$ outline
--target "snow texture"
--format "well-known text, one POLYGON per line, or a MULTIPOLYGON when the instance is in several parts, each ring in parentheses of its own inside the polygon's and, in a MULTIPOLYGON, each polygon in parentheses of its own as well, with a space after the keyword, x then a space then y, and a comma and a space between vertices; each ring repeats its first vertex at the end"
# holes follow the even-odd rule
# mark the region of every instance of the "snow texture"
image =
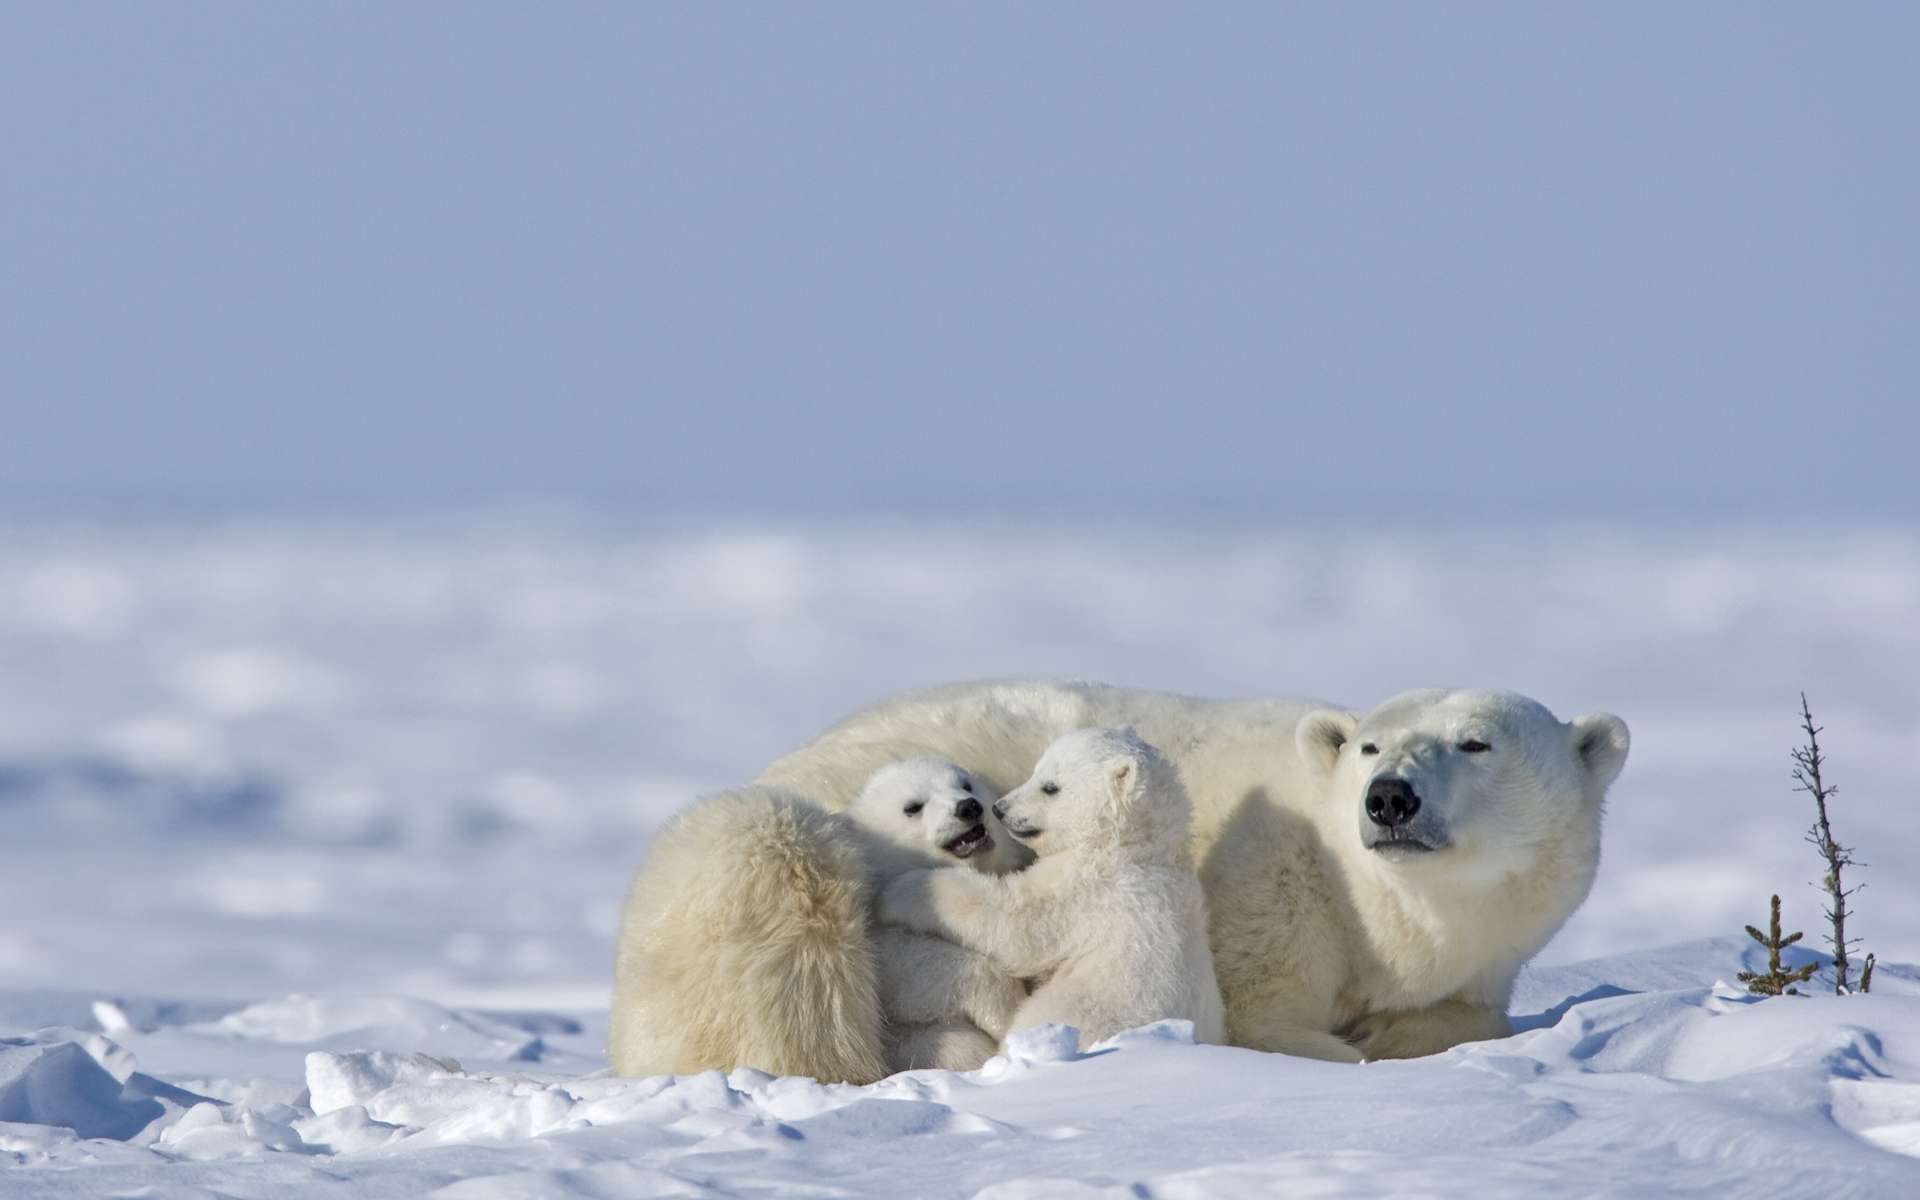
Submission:
POLYGON ((1633 1195, 1697 1192, 1835 1196, 1920 1194, 1920 970, 1920 885, 1905 774, 1920 742, 1920 538, 1717 530, 1685 535, 1559 527, 1484 534, 1205 526, 1113 530, 905 527, 670 532, 560 519, 402 525, 15 519, 0 555, 0 1190, 16 1196, 832 1196, 1633 1195), (1596 894, 1520 983, 1515 1036, 1418 1061, 1342 1066, 1195 1044, 1177 1022, 1085 1047, 1065 1028, 1026 1031, 980 1073, 916 1072, 863 1089, 740 1072, 642 1080, 609 1078, 603 1053, 612 933, 622 889, 652 827, 701 788, 736 782, 855 705, 915 683, 1010 674, 1081 676, 1211 694, 1319 694, 1362 705, 1415 684, 1498 684, 1542 697, 1564 716, 1605 707, 1634 726, 1634 755, 1613 795, 1596 894), (1813 853, 1797 841, 1808 815, 1785 778, 1797 689, 1810 691, 1841 790, 1834 822, 1862 859, 1859 932, 1882 957, 1872 996, 1752 999, 1730 981, 1765 955, 1737 931, 1781 892, 1788 925, 1818 937, 1813 853))

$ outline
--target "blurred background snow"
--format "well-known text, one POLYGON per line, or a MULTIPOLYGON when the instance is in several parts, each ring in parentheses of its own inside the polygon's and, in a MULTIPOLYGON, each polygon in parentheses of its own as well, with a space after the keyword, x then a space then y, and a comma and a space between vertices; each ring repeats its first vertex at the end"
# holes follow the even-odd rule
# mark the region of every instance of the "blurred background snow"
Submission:
POLYGON ((1212 695, 1308 694, 1364 707, 1411 685, 1498 685, 1530 692, 1565 716, 1606 708, 1630 721, 1636 745, 1609 812, 1605 864, 1594 897, 1546 954, 1550 962, 1738 931, 1779 890, 1795 927, 1816 926, 1815 855, 1798 840, 1810 809, 1787 779, 1799 687, 1827 725, 1840 835, 1861 851, 1858 933, 1888 958, 1920 956, 1908 772, 1920 751, 1920 536, 1703 530, 1661 533, 1593 523, 1397 535, 1210 520, 995 525, 865 522, 672 528, 551 512, 464 520, 20 519, 0 553, 0 845, 0 965, 20 984, 190 995, 374 989, 466 1002, 594 1005, 605 990, 617 900, 653 826, 701 790, 747 781, 764 763, 875 696, 936 681, 1021 674, 1091 678, 1212 695))

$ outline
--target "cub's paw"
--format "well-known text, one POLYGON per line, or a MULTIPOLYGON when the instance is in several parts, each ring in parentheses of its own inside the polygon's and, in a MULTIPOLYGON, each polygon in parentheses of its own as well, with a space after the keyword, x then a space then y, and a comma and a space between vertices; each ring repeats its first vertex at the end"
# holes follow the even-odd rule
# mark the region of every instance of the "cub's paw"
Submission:
POLYGON ((997 966, 982 956, 966 1007, 967 1014, 975 1024, 997 1041, 1005 1037, 1019 1008, 1028 998, 1030 993, 1025 981, 1008 976, 997 966))
POLYGON ((1358 1049, 1365 1061, 1421 1057, 1447 1047, 1426 1045, 1428 1039, 1418 1036, 1421 1032, 1405 1013, 1375 1013, 1362 1018, 1343 1032, 1343 1038, 1358 1049))
POLYGON ((1457 1003, 1446 1003, 1422 1010, 1374 1013, 1357 1020, 1343 1035, 1356 1046, 1367 1060, 1416 1058, 1441 1053, 1463 1043, 1507 1036, 1512 1030, 1504 1015, 1491 1010, 1457 1003))

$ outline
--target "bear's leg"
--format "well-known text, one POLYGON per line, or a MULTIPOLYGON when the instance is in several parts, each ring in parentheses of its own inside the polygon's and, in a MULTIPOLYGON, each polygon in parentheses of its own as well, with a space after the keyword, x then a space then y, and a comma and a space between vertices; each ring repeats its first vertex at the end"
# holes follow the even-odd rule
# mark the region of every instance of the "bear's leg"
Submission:
POLYGON ((1334 1032, 1339 985, 1345 973, 1345 959, 1338 928, 1330 922, 1298 920, 1282 929, 1295 935, 1292 941, 1233 935, 1215 925, 1214 946, 1231 945, 1238 953, 1216 956, 1225 1006, 1227 1042, 1237 1046, 1328 1061, 1360 1062, 1363 1053, 1334 1032), (1258 957, 1249 950, 1265 951, 1258 957))
POLYGON ((990 956, 1011 976, 1037 978, 1054 970, 1062 961, 1063 911, 1073 901, 1064 893, 1061 872, 1071 869, 1043 862, 1011 875, 993 876, 949 867, 905 871, 883 886, 875 913, 881 923, 942 938, 990 956))
POLYGON ((1509 1037, 1513 1030, 1506 1014, 1484 1005, 1449 998, 1422 1009, 1369 1014, 1353 1024, 1348 1034, 1368 1060, 1412 1058, 1439 1053, 1463 1043, 1509 1037))
POLYGON ((1081 1050, 1107 1037, 1146 1022, 1139 1018, 1136 1005, 1126 984, 1113 979, 1087 978, 1070 968, 1038 986, 1010 1023, 1010 1033, 1044 1024, 1068 1025, 1078 1030, 1081 1050))
POLYGON ((1326 1061, 1357 1063, 1363 1060, 1362 1050, 1332 1033, 1300 1025, 1264 1022, 1254 1025, 1229 1020, 1228 1040, 1231 1044, 1247 1048, 1326 1061))
POLYGON ((963 1022, 896 1027, 890 1040, 889 1061, 894 1071, 935 1068, 959 1071, 976 1070, 999 1051, 998 1043, 979 1029, 963 1022))
POLYGON ((883 926, 874 935, 879 958, 883 999, 889 1018, 899 1025, 940 1025, 962 1016, 992 1037, 1003 1035, 1016 1010, 1027 999, 1027 987, 988 957, 939 938, 883 926))

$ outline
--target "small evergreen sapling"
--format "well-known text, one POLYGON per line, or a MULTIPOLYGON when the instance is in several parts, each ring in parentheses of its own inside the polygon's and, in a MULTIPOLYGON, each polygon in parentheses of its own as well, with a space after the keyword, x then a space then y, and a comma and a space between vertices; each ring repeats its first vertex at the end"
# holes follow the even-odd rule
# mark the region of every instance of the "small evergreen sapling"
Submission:
POLYGON ((1786 994, 1799 994, 1792 985, 1810 979, 1818 963, 1808 963, 1798 968, 1784 969, 1781 960, 1781 951, 1802 939, 1803 934, 1799 931, 1782 938, 1780 915, 1781 905, 1780 897, 1776 894, 1771 897, 1770 933, 1763 935, 1759 929, 1751 925, 1745 926, 1749 936, 1769 950, 1769 970, 1765 974, 1743 971, 1738 973, 1737 979, 1748 985, 1749 992, 1756 995, 1775 996, 1786 994))

